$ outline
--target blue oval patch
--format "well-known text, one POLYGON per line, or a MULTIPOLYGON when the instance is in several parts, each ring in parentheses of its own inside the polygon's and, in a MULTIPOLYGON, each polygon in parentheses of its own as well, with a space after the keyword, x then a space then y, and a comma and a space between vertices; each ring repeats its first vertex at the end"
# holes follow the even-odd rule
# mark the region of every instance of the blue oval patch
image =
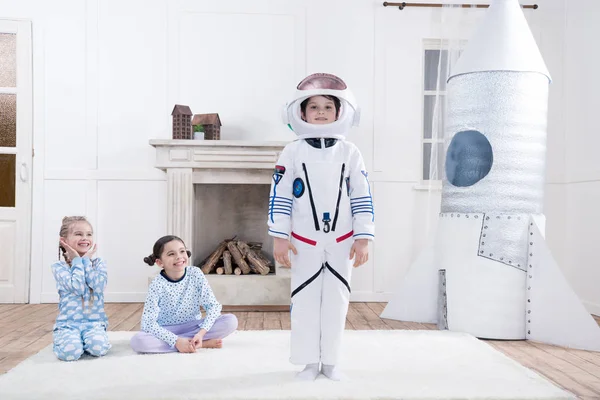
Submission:
POLYGON ((452 139, 446 154, 445 170, 447 178, 450 184, 459 187, 468 187, 475 184, 487 176, 491 169, 493 164, 493 152, 491 144, 483 134, 474 130, 469 130, 456 133, 452 139))
POLYGON ((301 197, 304 193, 305 187, 304 183, 301 178, 296 178, 293 183, 293 195, 297 198, 301 197))

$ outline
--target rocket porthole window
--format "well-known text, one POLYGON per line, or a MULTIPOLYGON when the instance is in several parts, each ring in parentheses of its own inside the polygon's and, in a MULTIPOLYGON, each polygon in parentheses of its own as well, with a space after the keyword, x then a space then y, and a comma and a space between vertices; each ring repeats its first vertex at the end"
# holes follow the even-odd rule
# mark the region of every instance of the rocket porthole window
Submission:
POLYGON ((457 132, 452 139, 446 154, 445 170, 448 181, 453 185, 459 187, 466 187, 471 186, 483 179, 490 172, 493 162, 493 151, 490 143, 486 137, 480 132, 473 130, 457 132))

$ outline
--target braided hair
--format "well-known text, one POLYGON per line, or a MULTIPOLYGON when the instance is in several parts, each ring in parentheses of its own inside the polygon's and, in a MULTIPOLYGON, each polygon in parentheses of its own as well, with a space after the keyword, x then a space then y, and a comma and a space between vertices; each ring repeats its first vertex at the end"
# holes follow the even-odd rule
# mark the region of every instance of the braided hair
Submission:
MULTIPOLYGON (((87 218, 83 216, 66 216, 62 219, 62 223, 59 234, 60 237, 66 239, 73 225, 78 222, 86 222, 91 228, 91 225, 87 218)), ((58 256, 60 261, 61 253, 66 262, 70 265, 72 260, 68 258, 66 250, 59 242, 59 249, 58 256)))
MULTIPOLYGON (((90 222, 83 216, 66 216, 62 219, 62 223, 59 234, 60 238, 66 239, 71 230, 73 225, 78 222, 85 222, 93 229, 90 222)), ((68 256, 65 248, 59 242, 59 246, 58 257, 60 261, 61 253, 62 255, 68 265, 71 266, 72 259, 71 261, 68 256)), ((90 307, 92 307, 94 302, 94 292, 90 287, 90 294, 91 302, 90 307)), ((85 313, 85 300, 82 295, 82 308, 85 313)))

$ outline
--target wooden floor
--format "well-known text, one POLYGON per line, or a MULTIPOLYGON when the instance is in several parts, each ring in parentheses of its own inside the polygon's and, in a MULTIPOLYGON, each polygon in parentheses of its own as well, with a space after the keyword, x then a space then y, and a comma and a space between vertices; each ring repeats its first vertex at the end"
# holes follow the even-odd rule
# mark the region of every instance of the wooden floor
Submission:
MULTIPOLYGON (((573 350, 526 341, 494 341, 488 340, 487 343, 523 365, 540 373, 558 385, 584 399, 600 399, 600 353, 573 350)), ((25 359, 34 354, 52 342, 52 329, 57 310, 57 304, 24 305, 0 304, 0 374, 4 373, 25 359)), ((379 316, 386 303, 351 303, 346 322, 346 330, 380 330, 384 329, 419 330, 436 330, 436 325, 381 319, 379 316)), ((240 330, 257 330, 290 329, 289 312, 273 311, 229 311, 238 317, 240 330)), ((109 318, 111 331, 133 331, 138 330, 143 307, 143 303, 107 303, 105 309, 109 318)), ((600 325, 600 318, 595 318, 600 325)))

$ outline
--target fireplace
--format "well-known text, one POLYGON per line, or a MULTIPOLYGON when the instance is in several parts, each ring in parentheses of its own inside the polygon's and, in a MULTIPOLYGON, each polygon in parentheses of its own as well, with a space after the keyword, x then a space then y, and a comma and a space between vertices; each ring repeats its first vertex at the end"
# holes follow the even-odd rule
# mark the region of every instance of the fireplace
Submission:
MULTIPOLYGON (((156 148, 156 167, 167 172, 167 234, 173 234, 182 238, 191 250, 193 264, 199 266, 214 251, 224 239, 235 237, 244 242, 262 243, 262 252, 272 261, 272 239, 267 233, 268 198, 273 168, 286 142, 271 142, 171 140, 151 140, 150 144, 156 148)), ((224 305, 288 305, 290 296, 290 270, 275 264, 274 272, 264 275, 256 274, 228 275, 206 274, 207 278, 218 300, 224 305)))

